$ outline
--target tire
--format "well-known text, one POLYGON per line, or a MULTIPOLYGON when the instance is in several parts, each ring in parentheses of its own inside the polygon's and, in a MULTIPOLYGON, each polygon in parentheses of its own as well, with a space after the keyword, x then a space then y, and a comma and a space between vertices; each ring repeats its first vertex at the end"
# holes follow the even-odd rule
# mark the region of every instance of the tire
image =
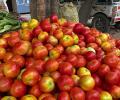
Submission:
POLYGON ((115 28, 120 29, 120 22, 116 22, 115 27, 115 28))
POLYGON ((97 13, 99 14, 94 15, 94 17, 92 21, 92 27, 94 27, 98 29, 100 31, 105 32, 109 32, 110 28, 110 21, 108 17, 101 13, 97 13))

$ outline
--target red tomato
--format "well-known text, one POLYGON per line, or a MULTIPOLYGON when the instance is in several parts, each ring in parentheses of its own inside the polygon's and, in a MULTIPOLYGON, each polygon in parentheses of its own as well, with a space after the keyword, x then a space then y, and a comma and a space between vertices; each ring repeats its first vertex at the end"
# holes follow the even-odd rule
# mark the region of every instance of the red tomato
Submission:
POLYGON ((86 60, 82 55, 78 55, 77 61, 77 65, 75 66, 76 68, 83 67, 86 65, 86 60))
POLYGON ((71 63, 67 62, 63 62, 59 64, 59 70, 61 74, 66 75, 72 75, 73 71, 73 67, 71 63))
POLYGON ((56 100, 56 98, 52 96, 46 96, 46 97, 41 100, 56 100))
POLYGON ((102 81, 100 77, 96 74, 92 74, 93 79, 94 77, 95 82, 95 86, 98 87, 102 85, 102 81))
POLYGON ((100 66, 101 65, 99 61, 97 59, 93 59, 95 60, 90 60, 92 61, 88 62, 87 67, 91 72, 96 72, 100 66))
POLYGON ((107 73, 105 77, 107 83, 108 83, 112 85, 117 85, 119 82, 119 74, 114 71, 111 71, 107 73))
POLYGON ((61 75, 59 71, 56 71, 51 73, 51 77, 53 78, 56 83, 57 81, 61 75))
POLYGON ((24 96, 27 90, 26 86, 23 82, 19 80, 15 80, 15 81, 12 85, 10 90, 10 94, 15 97, 19 97, 24 96))
POLYGON ((73 87, 75 88, 72 88, 70 92, 70 96, 72 100, 85 100, 85 93, 82 89, 78 87, 73 87))
POLYGON ((5 54, 3 59, 5 63, 6 62, 7 62, 13 57, 13 53, 11 52, 6 52, 6 54, 5 54))
POLYGON ((19 55, 14 55, 10 60, 17 64, 19 67, 24 67, 25 61, 24 57, 19 55))
POLYGON ((67 57, 66 61, 69 62, 74 66, 76 66, 78 60, 76 55, 72 54, 69 54, 67 57))
POLYGON ((100 100, 100 93, 96 90, 90 90, 92 91, 87 91, 86 96, 86 100, 100 100))
POLYGON ((110 66, 110 68, 115 68, 120 60, 118 56, 117 58, 117 56, 112 54, 109 54, 105 56, 104 59, 104 63, 110 66))
POLYGON ((59 64, 56 60, 52 59, 51 59, 47 60, 48 61, 44 64, 46 65, 44 66, 46 71, 49 72, 53 72, 57 70, 59 66, 59 64))
POLYGON ((36 68, 40 75, 41 74, 44 72, 44 66, 45 62, 42 60, 35 60, 33 65, 30 67, 35 68, 36 68))
POLYGON ((70 76, 66 75, 62 75, 62 77, 61 75, 57 82, 57 84, 60 90, 63 91, 70 91, 70 89, 74 86, 74 82, 72 78, 70 76))
POLYGON ((29 68, 33 66, 31 65, 33 65, 35 61, 34 58, 30 57, 28 57, 27 59, 26 57, 25 66, 25 67, 29 68))
POLYGON ((3 66, 3 72, 6 77, 13 78, 17 77, 20 71, 20 67, 18 66, 13 62, 7 62, 9 63, 4 63, 3 66))
POLYGON ((48 76, 44 76, 44 78, 43 76, 39 82, 40 90, 43 92, 50 92, 54 90, 55 86, 54 80, 50 77, 48 76))
POLYGON ((12 79, 4 77, 0 78, 0 92, 8 92, 10 90, 12 83, 12 79))
POLYGON ((56 99, 61 100, 71 100, 68 92, 61 92, 58 94, 58 98, 56 99))
POLYGON ((41 92, 38 84, 35 85, 30 88, 30 89, 29 93, 37 97, 39 97, 41 94, 41 92))
POLYGON ((39 80, 40 76, 38 72, 35 68, 29 68, 25 70, 22 74, 22 80, 24 83, 25 84, 31 86, 35 85, 39 80))
POLYGON ((110 71, 110 67, 108 65, 104 64, 103 64, 99 67, 98 72, 99 76, 105 77, 104 76, 110 71))
POLYGON ((89 51, 84 54, 86 59, 89 61, 95 59, 96 59, 96 54, 94 52, 90 51, 89 51))
POLYGON ((48 55, 48 51, 46 47, 44 46, 37 46, 37 47, 33 49, 33 57, 34 55, 35 59, 39 59, 44 58, 48 55))

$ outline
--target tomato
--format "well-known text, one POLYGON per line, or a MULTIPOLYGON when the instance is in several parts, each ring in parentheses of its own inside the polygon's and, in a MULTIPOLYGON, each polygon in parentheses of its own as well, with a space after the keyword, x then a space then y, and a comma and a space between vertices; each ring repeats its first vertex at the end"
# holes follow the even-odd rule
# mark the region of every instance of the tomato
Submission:
POLYGON ((17 77, 20 71, 20 67, 13 62, 7 62, 9 63, 4 63, 3 66, 3 72, 5 76, 9 78, 13 78, 17 77))
POLYGON ((109 54, 105 56, 104 59, 104 63, 110 66, 110 68, 115 68, 117 65, 119 61, 119 57, 116 57, 118 56, 111 54, 109 54))
POLYGON ((0 38, 0 47, 6 48, 8 44, 7 45, 7 40, 3 38, 0 38))
POLYGON ((86 100, 100 100, 100 93, 96 90, 92 89, 94 90, 88 91, 87 90, 86 96, 86 100))
POLYGON ((56 14, 52 14, 50 17, 51 22, 54 23, 58 22, 58 16, 56 14))
POLYGON ((25 67, 28 68, 32 67, 32 65, 33 65, 35 61, 32 57, 29 57, 24 60, 26 60, 25 63, 25 67))
POLYGON ((2 100, 16 100, 18 99, 12 96, 5 96, 0 99, 2 100))
POLYGON ((39 100, 43 100, 45 97, 52 96, 50 93, 44 93, 40 95, 38 99, 39 100))
POLYGON ((46 47, 41 45, 42 46, 38 46, 33 49, 33 55, 35 59, 41 59, 45 58, 48 54, 48 51, 46 47))
POLYGON ((36 68, 40 75, 41 74, 44 72, 44 65, 46 63, 42 60, 35 60, 32 65, 31 67, 34 68, 36 68))
POLYGON ((72 75, 73 71, 73 67, 71 63, 67 62, 63 62, 59 64, 59 70, 61 74, 66 75, 72 75))
POLYGON ((47 63, 46 61, 44 68, 45 66, 45 70, 49 72, 53 72, 57 70, 59 66, 58 62, 57 61, 53 59, 49 59, 48 61, 47 59, 47 63))
POLYGON ((72 46, 74 43, 74 39, 69 35, 64 35, 60 40, 60 44, 61 44, 65 47, 72 46))
POLYGON ((55 89, 55 84, 53 79, 52 78, 48 76, 44 76, 44 78, 43 76, 39 82, 40 90, 43 92, 49 92, 53 91, 54 87, 55 89))
POLYGON ((23 98, 22 96, 20 100, 37 100, 37 98, 33 95, 27 94, 29 95, 24 95, 23 98))
POLYGON ((51 76, 54 80, 56 83, 57 81, 61 75, 59 71, 54 71, 56 72, 51 72, 51 76))
POLYGON ((38 84, 34 84, 36 85, 33 85, 30 89, 29 93, 35 96, 35 97, 39 97, 41 94, 41 92, 38 84))
POLYGON ((86 60, 82 55, 78 55, 77 60, 77 65, 75 66, 76 68, 83 67, 85 66, 87 62, 86 61, 86 60))
POLYGON ((24 67, 25 61, 24 57, 19 55, 15 55, 9 60, 15 63, 20 67, 24 67))
POLYGON ((73 87, 75 88, 72 88, 70 92, 70 96, 72 100, 85 100, 85 93, 82 89, 78 87, 73 87))
POLYGON ((103 64, 99 67, 98 72, 99 76, 105 77, 104 76, 110 71, 110 67, 108 65, 104 64, 103 64))
POLYGON ((5 54, 3 59, 5 63, 6 62, 7 62, 13 57, 13 53, 11 52, 6 52, 6 54, 5 54))
POLYGON ((74 75, 73 73, 72 78, 76 87, 77 85, 78 87, 80 78, 78 75, 74 75))
POLYGON ((96 58, 96 54, 94 52, 90 51, 89 51, 84 54, 86 59, 89 61, 95 59, 96 58))
POLYGON ((60 90, 63 91, 70 91, 70 89, 74 86, 74 82, 72 78, 70 76, 66 75, 62 75, 62 77, 61 75, 57 82, 57 84, 60 90))
POLYGON ((10 90, 12 83, 12 79, 6 77, 2 77, 1 79, 0 77, 0 92, 8 92, 10 90))
POLYGON ((49 51, 49 55, 50 59, 56 59, 60 57, 60 51, 56 48, 54 48, 49 51))
POLYGON ((80 79, 80 87, 85 91, 89 91, 93 89, 95 85, 95 82, 92 76, 88 75, 84 75, 86 76, 82 76, 80 79))
POLYGON ((67 62, 69 62, 74 66, 76 66, 78 60, 76 55, 72 54, 69 54, 66 59, 67 62))
POLYGON ((112 85, 117 85, 119 82, 119 74, 114 71, 111 71, 107 73, 105 77, 106 82, 112 85))
POLYGON ((106 91, 102 91, 100 94, 100 100, 112 100, 112 97, 110 93, 106 91))
POLYGON ((40 76, 38 72, 35 68, 29 68, 27 69, 23 72, 21 78, 22 76, 22 82, 23 80, 24 84, 31 86, 35 85, 39 80, 40 76))
POLYGON ((51 28, 50 20, 49 19, 45 19, 41 21, 40 24, 41 27, 43 31, 50 32, 51 28))
POLYGON ((96 74, 92 74, 92 78, 93 77, 95 81, 95 85, 96 87, 100 87, 102 85, 102 81, 100 77, 96 74))
POLYGON ((84 67, 81 67, 77 70, 77 74, 80 78, 81 77, 85 75, 91 75, 90 69, 89 71, 88 69, 84 67))
POLYGON ((30 47, 30 43, 31 42, 22 40, 18 42, 13 46, 12 50, 13 49, 14 54, 23 55, 25 55, 28 51, 30 47))
POLYGON ((15 80, 15 81, 12 85, 10 90, 10 94, 15 97, 19 97, 24 96, 27 90, 26 86, 23 82, 19 80, 15 80))
POLYGON ((56 100, 56 98, 52 96, 46 96, 46 97, 41 100, 56 100))
POLYGON ((101 64, 97 59, 93 59, 95 60, 90 60, 92 61, 88 62, 87 67, 91 72, 96 72, 100 66, 101 64))
POLYGON ((57 100, 71 100, 70 97, 69 93, 67 92, 60 92, 58 95, 58 96, 57 100))
POLYGON ((6 53, 6 49, 1 47, 0 48, 0 60, 3 59, 6 53))

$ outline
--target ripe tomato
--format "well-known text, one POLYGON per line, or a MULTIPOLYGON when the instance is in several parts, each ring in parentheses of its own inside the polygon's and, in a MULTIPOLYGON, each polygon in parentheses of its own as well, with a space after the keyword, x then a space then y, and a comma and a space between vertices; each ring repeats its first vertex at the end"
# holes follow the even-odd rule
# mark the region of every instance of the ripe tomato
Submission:
POLYGON ((86 60, 82 55, 78 55, 77 59, 77 63, 75 67, 77 68, 82 67, 84 67, 86 64, 86 60))
POLYGON ((110 68, 115 68, 120 60, 119 61, 119 57, 116 57, 118 56, 111 54, 109 54, 105 56, 104 59, 104 63, 110 66, 110 68))
POLYGON ((9 63, 4 63, 3 66, 3 72, 6 77, 13 78, 17 77, 20 71, 20 67, 13 62, 7 62, 9 63))
POLYGON ((74 86, 74 82, 72 78, 70 76, 66 75, 62 75, 62 77, 61 75, 57 82, 57 84, 60 90, 63 91, 70 91, 70 89, 74 86))
POLYGON ((86 96, 86 100, 100 100, 100 93, 96 90, 90 90, 92 91, 87 91, 86 96))
POLYGON ((35 68, 29 68, 25 70, 22 74, 22 80, 24 83, 25 84, 31 86, 35 85, 39 80, 40 76, 38 72, 35 68))
POLYGON ((48 51, 46 47, 41 45, 42 46, 38 46, 33 49, 33 55, 35 58, 36 59, 41 59, 42 57, 42 59, 46 57, 48 55, 48 51))
POLYGON ((105 77, 104 76, 110 71, 110 67, 108 65, 104 64, 103 64, 99 67, 98 72, 99 76, 105 77))
POLYGON ((55 89, 55 84, 53 79, 52 78, 48 76, 44 76, 44 78, 43 76, 39 82, 40 90, 43 92, 49 92, 53 91, 54 87, 55 89))
POLYGON ((73 71, 73 67, 71 63, 67 62, 63 62, 59 64, 59 70, 61 74, 66 75, 72 75, 73 71))
POLYGON ((71 100, 70 97, 69 93, 67 92, 61 92, 58 94, 58 98, 56 99, 61 100, 71 100))
POLYGON ((5 96, 0 99, 2 100, 16 100, 18 99, 12 96, 5 96))
POLYGON ((73 87, 75 88, 72 88, 70 92, 70 96, 72 100, 85 100, 85 93, 82 89, 78 87, 73 87))
POLYGON ((25 61, 24 57, 19 55, 15 55, 10 59, 13 63, 14 62, 20 67, 24 67, 25 61))
POLYGON ((37 98, 33 95, 28 95, 30 94, 26 95, 23 96, 23 98, 22 96, 20 100, 37 100, 37 98))
POLYGON ((78 60, 76 55, 72 54, 69 54, 66 59, 67 62, 69 62, 74 66, 76 66, 78 60))
POLYGON ((95 60, 90 60, 92 61, 88 62, 87 67, 91 72, 96 72, 100 66, 101 64, 97 59, 93 59, 95 60))
POLYGON ((31 87, 29 92, 30 94, 35 96, 38 97, 41 95, 41 92, 38 84, 34 85, 31 87))
POLYGON ((49 59, 48 61, 47 59, 47 63, 46 61, 44 68, 45 66, 45 70, 49 72, 53 72, 57 70, 59 66, 58 62, 57 61, 53 59, 49 59))
POLYGON ((23 82, 19 80, 15 80, 15 81, 12 85, 10 90, 10 94, 15 97, 19 97, 24 96, 27 90, 26 86, 23 82))
POLYGON ((0 77, 0 92, 8 92, 10 90, 12 83, 12 79, 6 77, 2 77, 1 79, 0 77))

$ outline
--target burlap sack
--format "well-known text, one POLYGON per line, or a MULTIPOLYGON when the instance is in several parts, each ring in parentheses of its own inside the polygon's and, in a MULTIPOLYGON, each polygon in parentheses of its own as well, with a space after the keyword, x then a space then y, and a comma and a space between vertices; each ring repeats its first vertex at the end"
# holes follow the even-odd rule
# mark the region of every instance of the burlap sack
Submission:
POLYGON ((0 11, 7 11, 8 12, 9 11, 6 3, 7 0, 0 0, 0 11))
POLYGON ((79 22, 79 19, 77 7, 71 2, 67 2, 65 3, 61 5, 60 4, 59 11, 59 16, 63 18, 66 18, 68 21, 79 22))

